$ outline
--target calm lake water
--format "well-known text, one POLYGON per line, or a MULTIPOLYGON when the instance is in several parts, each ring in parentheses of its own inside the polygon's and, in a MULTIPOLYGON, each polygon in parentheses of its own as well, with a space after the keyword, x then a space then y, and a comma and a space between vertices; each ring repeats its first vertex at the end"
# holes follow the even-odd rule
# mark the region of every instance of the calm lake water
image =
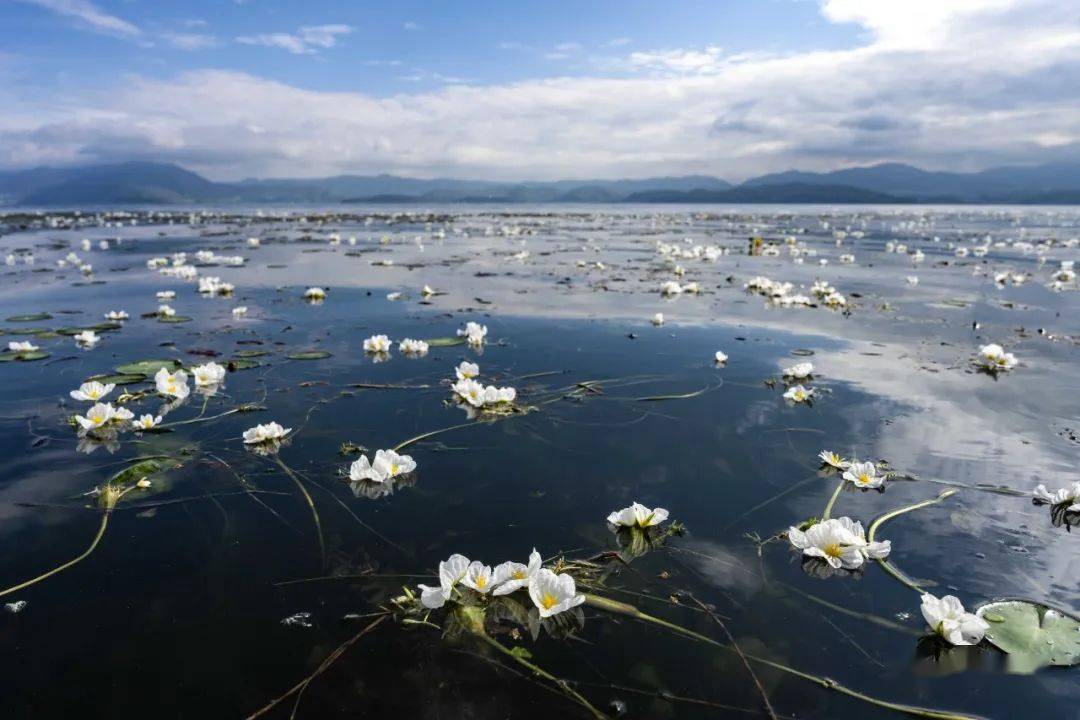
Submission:
MULTIPOLYGON (((156 458, 149 488, 124 494, 92 554, 48 578, 0 598, 1 684, 7 718, 246 718, 302 681, 416 583, 435 584, 435 566, 454 552, 492 564, 528 557, 593 559, 608 571, 598 593, 727 644, 721 620, 744 652, 833 680, 882 700, 995 718, 1080 717, 1076 670, 1058 667, 1016 675, 992 645, 948 648, 930 638, 916 593, 870 562, 861 573, 817 573, 783 538, 757 543, 822 512, 840 478, 820 469, 820 450, 887 463, 910 477, 887 481, 884 492, 844 489, 832 513, 864 522, 954 487, 955 496, 882 525, 895 565, 935 595, 956 594, 969 609, 994 598, 1021 597, 1080 612, 1080 550, 1072 533, 1029 495, 1039 482, 1055 489, 1076 481, 1080 438, 1080 304, 1075 280, 1051 287, 1061 262, 1080 259, 1080 208, 767 207, 707 208, 603 206, 398 209, 139 211, 129 216, 9 216, 0 247, 15 263, 0 266, 1 341, 32 341, 48 358, 0 363, 0 588, 15 586, 81 556, 102 526, 101 501, 86 495, 141 459, 156 458), (140 359, 174 359, 186 366, 239 359, 215 394, 193 393, 164 417, 164 432, 81 439, 69 419, 89 406, 68 396, 86 379, 140 359), (517 388, 519 414, 476 421, 452 399, 449 383, 462 360, 479 363, 482 381, 517 388), (637 557, 606 524, 607 515, 634 502, 666 508, 686 530, 637 557), (404 448, 419 468, 391 488, 360 487, 344 477, 359 445, 367 454, 452 425, 404 448), (796 294, 824 279, 846 296, 846 309, 781 306, 743 288, 756 275, 794 284, 796 294), (182 252, 199 273, 236 285, 231 297, 199 295, 197 283, 147 268, 147 260, 182 252), (451 338, 470 320, 488 326, 483 348, 435 342, 424 357, 405 357, 396 340, 451 338), (785 402, 781 369, 806 360, 814 365, 812 405, 785 402), (294 430, 275 456, 245 449, 242 432, 272 420, 294 430), (1020 366, 996 377, 976 371, 971 358, 991 341, 1016 354, 1020 366), (97 326, 112 309, 131 315, 90 349, 80 348, 66 329, 97 326), (362 340, 379 333, 396 342, 386 359, 364 355, 362 340), (179 322, 159 322, 157 292, 171 290, 179 322), (241 266, 200 263, 197 251, 245 258, 241 266), (699 283, 701 292, 662 297, 667 281, 699 283), (311 285, 328 289, 321 304, 302 297, 311 285), (749 254, 752 235, 777 249, 749 254), (314 361, 288 358, 311 349, 330 354, 314 361)), ((355 641, 305 687, 262 717, 542 718, 591 716, 565 693, 475 637, 442 637, 448 623, 437 611, 425 626, 390 617, 355 641)), ((501 622, 490 637, 560 679, 611 718, 769 717, 739 656, 659 627, 584 604, 565 626, 501 622)), ((752 666, 778 718, 902 717, 767 665, 752 666)), ((128 392, 135 415, 160 412, 152 382, 135 380, 106 399, 128 392)))

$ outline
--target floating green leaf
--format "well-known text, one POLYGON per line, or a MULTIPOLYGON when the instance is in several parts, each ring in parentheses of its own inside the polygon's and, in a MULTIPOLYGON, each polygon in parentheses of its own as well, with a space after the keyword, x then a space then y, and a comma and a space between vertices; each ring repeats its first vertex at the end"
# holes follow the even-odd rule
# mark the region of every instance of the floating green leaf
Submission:
POLYGON ((241 358, 251 358, 264 356, 270 354, 268 350, 252 349, 244 349, 246 350, 241 350, 234 353, 234 357, 241 358))
POLYGON ((107 374, 92 376, 87 381, 96 381, 104 384, 127 385, 142 382, 148 379, 147 374, 137 373, 119 373, 115 374, 107 374))
POLYGON ((444 347, 449 347, 465 344, 465 338, 461 337, 441 337, 424 340, 431 348, 444 347))
POLYGON ((292 360, 314 360, 323 359, 333 356, 330 352, 318 350, 313 350, 309 351, 301 351, 289 353, 286 357, 292 360))
POLYGON ((158 318, 158 322, 163 323, 184 323, 192 321, 193 318, 187 316, 173 315, 171 316, 162 316, 158 318))
POLYGON ((41 313, 18 315, 11 316, 6 318, 6 321, 11 322, 37 322, 52 319, 53 316, 45 312, 39 312, 41 313))
POLYGON ((160 368, 165 367, 170 373, 181 366, 180 361, 169 359, 150 359, 137 361, 117 366, 115 370, 118 374, 129 375, 136 375, 153 376, 160 368))
POLYGON ((1044 605, 1024 600, 1006 600, 984 604, 975 613, 990 625, 985 638, 1008 655, 1008 667, 1011 672, 1030 673, 1045 666, 1071 666, 1080 663, 1080 623, 1075 617, 1044 605))
POLYGON ((50 353, 39 350, 33 351, 9 352, 0 353, 0 362, 13 361, 31 361, 44 359, 49 357, 50 353))

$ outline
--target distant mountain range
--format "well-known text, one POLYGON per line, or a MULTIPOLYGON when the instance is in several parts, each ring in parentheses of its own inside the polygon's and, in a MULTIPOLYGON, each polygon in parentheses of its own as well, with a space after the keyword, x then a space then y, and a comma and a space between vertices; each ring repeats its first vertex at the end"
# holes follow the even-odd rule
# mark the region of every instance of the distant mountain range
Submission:
POLYGON ((676 203, 1016 203, 1080 204, 1080 163, 1057 163, 1034 166, 994 168, 975 173, 930 172, 902 164, 891 163, 819 173, 792 171, 761 176, 737 185, 709 176, 664 177, 635 180, 607 180, 536 182, 497 182, 450 179, 419 179, 388 175, 366 176, 345 175, 318 179, 253 179, 236 182, 213 182, 171 163, 128 162, 119 164, 64 168, 42 168, 0 172, 0 204, 11 206, 83 207, 92 205, 272 203, 335 204, 339 203, 424 204, 447 203, 563 203, 586 202, 676 203))

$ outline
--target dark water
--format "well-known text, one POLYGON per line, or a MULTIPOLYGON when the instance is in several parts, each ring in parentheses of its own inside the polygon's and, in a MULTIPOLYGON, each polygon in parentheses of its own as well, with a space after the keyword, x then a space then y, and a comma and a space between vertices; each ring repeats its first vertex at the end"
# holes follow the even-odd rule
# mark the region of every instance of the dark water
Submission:
MULTIPOLYGON (((448 217, 270 219, 252 216, 118 227, 12 228, 0 241, 2 252, 23 251, 2 273, 2 316, 49 312, 51 320, 4 323, 3 341, 31 339, 51 356, 41 361, 0 363, 0 533, 0 587, 10 587, 80 555, 98 531, 103 512, 84 495, 141 456, 168 457, 149 490, 126 494, 95 551, 76 565, 1 600, 27 602, 21 612, 0 612, 6 717, 246 717, 308 676, 407 587, 429 582, 438 562, 456 551, 492 565, 529 554, 586 558, 620 548, 604 517, 633 501, 668 508, 686 533, 612 571, 602 593, 724 643, 723 629, 693 599, 713 607, 743 651, 834 680, 879 699, 991 717, 1075 717, 1080 688, 1072 668, 1011 675, 994 647, 946 648, 926 639, 918 595, 872 564, 856 575, 814 576, 782 538, 759 547, 747 534, 765 539, 821 512, 838 480, 819 471, 819 450, 884 461, 921 479, 890 481, 884 493, 844 491, 833 513, 864 521, 960 484, 955 497, 882 526, 897 565, 937 595, 957 594, 969 608, 996 597, 1017 596, 1080 611, 1076 539, 1028 498, 978 490, 980 484, 1029 493, 1039 481, 1057 489, 1077 479, 1078 304, 1075 284, 1048 288, 1059 261, 1079 258, 1080 213, 1066 209, 748 210, 727 215, 595 207, 576 214, 467 212, 448 217), (228 373, 224 388, 208 400, 196 393, 165 417, 173 432, 120 436, 114 447, 81 445, 67 418, 86 407, 66 395, 88 377, 144 357, 223 362, 240 350, 266 350, 257 367, 228 373), (346 441, 374 450, 470 420, 450 399, 447 380, 461 359, 479 363, 485 382, 516 386, 525 413, 460 428, 408 445, 419 470, 390 495, 357 496, 341 475, 356 456, 339 452, 346 441), (195 285, 145 268, 147 258, 206 249, 247 258, 244 267, 199 267, 237 286, 232 298, 200 298, 195 285), (773 307, 741 286, 755 274, 805 285, 824 278, 848 296, 850 311, 773 307), (367 336, 450 337, 470 319, 490 328, 482 353, 459 345, 375 363, 360 348, 367 336), (730 250, 716 261, 677 259, 704 293, 663 300, 658 285, 676 277, 654 247, 685 239, 730 250), (66 336, 18 332, 97 324, 113 308, 132 317, 88 351, 66 336), (785 404, 779 368, 812 360, 818 399, 812 406, 785 404), (271 419, 295 430, 275 459, 244 450, 241 432, 271 419), (969 358, 987 341, 1005 344, 1022 365, 998 379, 973 371, 969 358), (746 255, 749 235, 779 240, 800 230, 797 240, 818 253, 804 260, 746 255), (168 325, 146 317, 165 288, 178 293, 168 304, 193 321, 168 325), (73 250, 94 268, 89 278, 54 262, 73 250), (889 240, 924 249, 925 261, 883 251, 889 240), (998 287, 992 275, 1003 270, 1030 274, 1024 284, 998 287), (991 237, 986 257, 956 257, 950 245, 978 246, 991 237), (330 288, 326 302, 311 305, 300 296, 311 284, 330 288), (287 353, 314 348, 333 354, 319 361, 288 360, 287 353), (266 410, 217 417, 245 402, 266 410), (864 230, 836 246, 835 228, 864 230), (722 369, 711 358, 720 348, 731 357, 722 369), (444 293, 424 301, 424 283, 444 293)), ((589 716, 549 684, 474 639, 443 640, 438 629, 386 620, 350 647, 304 689, 296 717, 544 718, 589 716)), ((569 683, 601 711, 638 718, 766 717, 759 693, 738 656, 587 605, 573 636, 503 632, 496 639, 569 683)), ((778 716, 806 719, 900 716, 759 664, 754 669, 778 716)), ((162 405, 149 395, 129 405, 139 416, 162 405)), ((264 716, 290 717, 295 695, 264 716)))

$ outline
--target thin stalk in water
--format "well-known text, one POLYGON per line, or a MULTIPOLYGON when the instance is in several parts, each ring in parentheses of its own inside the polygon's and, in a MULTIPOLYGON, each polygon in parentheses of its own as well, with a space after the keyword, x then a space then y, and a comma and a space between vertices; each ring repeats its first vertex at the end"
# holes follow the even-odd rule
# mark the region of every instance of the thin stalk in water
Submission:
POLYGON ((294 471, 290 468, 275 454, 274 459, 278 465, 295 484, 297 486, 309 507, 312 513, 314 522, 317 532, 320 550, 320 555, 323 566, 325 563, 325 543, 320 518, 312 497, 294 471))
MULTIPOLYGON (((938 503, 955 494, 957 490, 945 490, 935 497, 921 502, 891 510, 880 516, 871 523, 868 529, 867 538, 869 542, 873 542, 877 529, 885 522, 900 515, 938 503)), ((889 574, 914 591, 921 593, 925 592, 924 588, 890 563, 887 559, 882 558, 876 560, 889 574)))
POLYGON ((842 479, 834 491, 823 511, 821 519, 822 521, 830 519, 831 512, 838 498, 844 487, 846 481, 842 479))

